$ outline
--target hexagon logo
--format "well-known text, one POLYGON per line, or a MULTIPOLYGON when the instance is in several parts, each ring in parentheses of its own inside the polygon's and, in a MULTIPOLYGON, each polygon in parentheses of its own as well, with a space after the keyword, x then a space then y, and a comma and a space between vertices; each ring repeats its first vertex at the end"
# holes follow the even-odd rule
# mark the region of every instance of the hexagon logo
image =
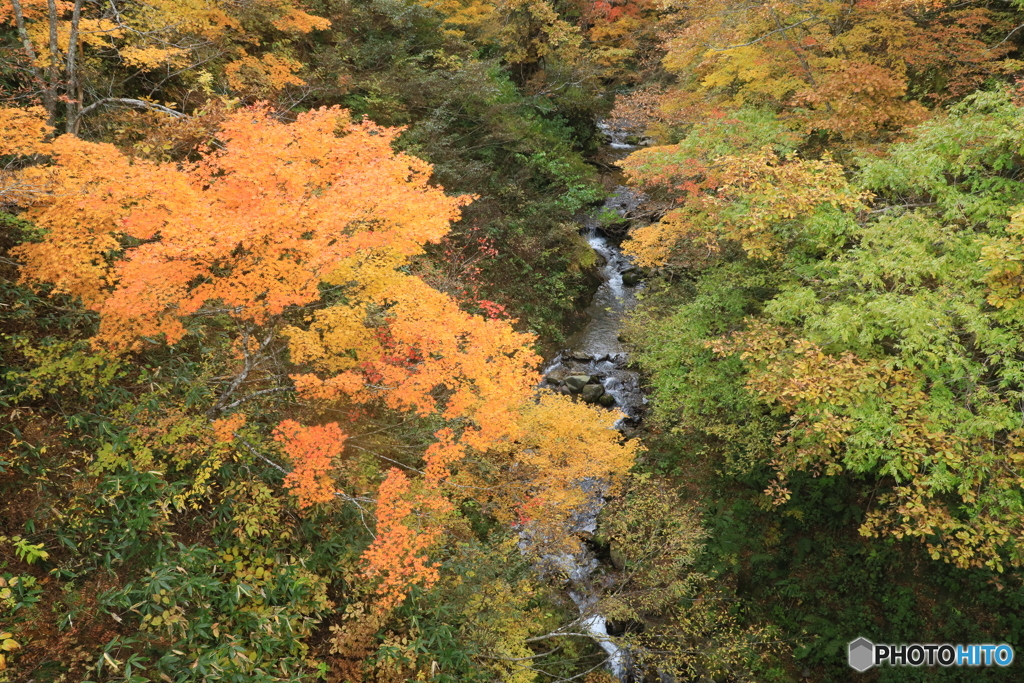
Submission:
POLYGON ((874 666, 874 646, 872 642, 862 637, 849 643, 848 648, 848 660, 850 667, 859 672, 863 672, 874 666))

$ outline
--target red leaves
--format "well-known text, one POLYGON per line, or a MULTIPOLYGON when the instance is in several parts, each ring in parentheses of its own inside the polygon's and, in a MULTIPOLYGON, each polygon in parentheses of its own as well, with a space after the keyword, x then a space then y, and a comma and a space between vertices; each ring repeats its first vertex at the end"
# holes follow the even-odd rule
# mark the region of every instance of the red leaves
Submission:
POLYGON ((489 300, 481 299, 476 302, 479 307, 484 311, 488 318, 493 319, 504 317, 506 316, 506 311, 504 306, 489 300))

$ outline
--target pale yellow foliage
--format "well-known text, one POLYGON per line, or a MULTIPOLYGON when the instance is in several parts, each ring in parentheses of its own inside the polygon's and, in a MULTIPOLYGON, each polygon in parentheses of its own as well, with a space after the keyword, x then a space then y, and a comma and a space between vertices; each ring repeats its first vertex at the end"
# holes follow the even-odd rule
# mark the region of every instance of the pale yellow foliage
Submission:
POLYGON ((321 17, 311 15, 295 7, 289 7, 285 15, 272 21, 273 26, 279 30, 290 33, 300 33, 304 34, 316 30, 324 30, 330 27, 331 23, 328 19, 321 17))

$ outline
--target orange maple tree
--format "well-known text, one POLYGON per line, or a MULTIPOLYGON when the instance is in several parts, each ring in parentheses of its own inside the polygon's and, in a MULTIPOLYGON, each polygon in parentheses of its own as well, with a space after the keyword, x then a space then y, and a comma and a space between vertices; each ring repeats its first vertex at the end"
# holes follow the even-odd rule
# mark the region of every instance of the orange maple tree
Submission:
POLYGON ((423 522, 418 519, 425 510, 443 514, 451 509, 445 499, 429 488, 422 492, 414 492, 409 480, 398 468, 390 468, 378 491, 377 508, 377 536, 364 554, 368 575, 380 578, 378 609, 387 610, 397 605, 412 585, 428 586, 439 580, 438 564, 428 561, 426 554, 437 541, 442 529, 430 520, 423 522))
MULTIPOLYGON (((323 109, 301 115, 292 125, 275 121, 267 109, 257 107, 229 116, 219 133, 219 149, 209 150, 200 162, 185 166, 128 159, 111 145, 89 143, 67 134, 35 148, 54 159, 53 165, 31 167, 20 174, 53 188, 47 199, 29 203, 27 217, 48 233, 43 242, 19 246, 16 253, 25 260, 24 278, 53 283, 58 291, 78 296, 102 318, 97 344, 116 350, 140 347, 144 339, 163 335, 168 343, 177 343, 186 333, 182 321, 214 301, 238 320, 261 325, 290 307, 320 300, 319 283, 372 253, 382 267, 395 267, 444 235, 463 200, 428 185, 429 169, 422 161, 392 151, 391 144, 399 131, 352 121, 339 109, 323 109), (123 250, 123 258, 109 257, 123 250)), ((19 135, 1 149, 8 154, 28 143, 19 135)))
POLYGON ((340 455, 346 436, 336 423, 306 427, 293 420, 283 420, 274 431, 274 439, 283 444, 284 449, 294 466, 292 471, 285 476, 284 485, 297 493, 299 507, 305 507, 318 503, 330 501, 334 494, 334 483, 329 474, 334 467, 333 459, 340 455))
MULTIPOLYGON (((535 403, 538 358, 529 348, 533 337, 515 331, 509 322, 470 314, 405 268, 427 243, 441 240, 469 197, 452 197, 429 182, 430 166, 391 147, 400 130, 352 120, 339 108, 318 109, 284 122, 264 105, 228 114, 214 144, 196 163, 176 164, 128 158, 112 145, 87 142, 69 134, 47 140, 41 111, 0 110, 0 120, 13 122, 0 133, 0 154, 22 155, 26 165, 5 180, 4 200, 18 204, 46 236, 15 248, 26 283, 50 283, 53 292, 74 295, 100 316, 94 346, 122 355, 149 344, 180 344, 206 315, 226 316, 235 325, 236 374, 210 412, 219 441, 227 441, 234 423, 222 416, 245 399, 231 399, 279 333, 288 340, 293 387, 301 398, 318 404, 372 403, 442 421, 424 455, 423 477, 413 482, 397 471, 389 472, 378 496, 378 538, 367 552, 368 571, 380 580, 381 605, 392 606, 412 583, 431 583, 437 574, 423 554, 440 535, 450 496, 465 495, 447 484, 464 456, 493 457, 498 468, 533 472, 532 481, 513 483, 527 493, 502 499, 513 507, 542 492, 552 503, 552 519, 579 502, 570 492, 582 476, 614 477, 628 469, 637 445, 620 443, 607 412, 551 395, 535 403), (559 431, 548 428, 566 417, 559 431)), ((286 418, 272 433, 293 466, 284 481, 302 507, 329 502, 344 484, 335 477, 347 436, 338 423, 307 426, 286 418)))

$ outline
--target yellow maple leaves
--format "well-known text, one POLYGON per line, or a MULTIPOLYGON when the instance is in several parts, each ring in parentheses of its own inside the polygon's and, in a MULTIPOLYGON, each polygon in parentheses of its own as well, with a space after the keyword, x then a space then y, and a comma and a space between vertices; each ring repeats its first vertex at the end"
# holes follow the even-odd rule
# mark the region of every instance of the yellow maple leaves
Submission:
POLYGON ((1019 305, 1024 297, 1024 210, 1018 210, 1011 218, 1006 237, 989 238, 981 252, 981 264, 987 268, 985 276, 989 286, 988 302, 998 308, 1013 308, 1019 305))
POLYGON ((543 498, 546 508, 539 511, 542 516, 567 511, 584 502, 586 496, 577 484, 585 479, 592 478, 613 481, 631 467, 639 448, 639 441, 620 443, 614 425, 622 415, 616 411, 607 411, 551 393, 544 393, 523 406, 518 424, 517 438, 505 447, 513 456, 519 470, 524 470, 519 482, 527 495, 543 498))
POLYGON ((504 59, 510 63, 525 64, 538 62, 560 51, 568 54, 577 53, 583 39, 579 28, 560 17, 557 9, 547 0, 420 0, 422 4, 444 15, 448 33, 461 36, 471 33, 478 43, 498 45, 504 52, 504 59))
POLYGON ((246 54, 226 65, 225 72, 229 85, 234 92, 265 97, 278 91, 289 85, 304 85, 305 81, 295 74, 302 68, 302 64, 293 59, 272 53, 268 53, 258 57, 246 54))

